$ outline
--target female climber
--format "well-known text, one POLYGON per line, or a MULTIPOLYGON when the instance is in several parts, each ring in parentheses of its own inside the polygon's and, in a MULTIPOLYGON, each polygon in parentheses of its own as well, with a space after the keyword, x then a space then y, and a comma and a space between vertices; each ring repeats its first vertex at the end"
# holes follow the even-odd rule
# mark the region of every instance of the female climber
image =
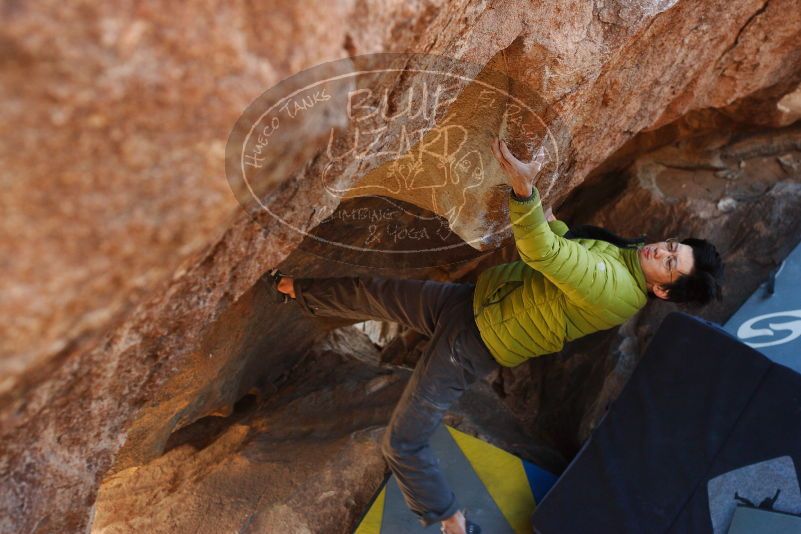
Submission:
POLYGON ((315 279, 286 277, 276 270, 271 272, 278 291, 295 300, 307 314, 320 317, 338 317, 361 321, 369 319, 398 322, 431 338, 393 412, 382 442, 382 451, 410 509, 417 514, 424 525, 441 522, 442 531, 451 534, 479 534, 479 526, 465 518, 455 495, 440 470, 428 442, 447 410, 474 381, 490 377, 501 366, 516 366, 529 358, 560 351, 565 342, 622 324, 645 305, 649 294, 668 301, 705 303, 719 297, 723 263, 713 245, 704 240, 692 238, 634 245, 596 227, 570 233, 566 225, 545 212, 534 182, 541 163, 518 161, 502 141, 495 139, 490 146, 512 189, 508 202, 512 228, 520 260, 492 267, 482 272, 474 284, 368 277, 315 279))

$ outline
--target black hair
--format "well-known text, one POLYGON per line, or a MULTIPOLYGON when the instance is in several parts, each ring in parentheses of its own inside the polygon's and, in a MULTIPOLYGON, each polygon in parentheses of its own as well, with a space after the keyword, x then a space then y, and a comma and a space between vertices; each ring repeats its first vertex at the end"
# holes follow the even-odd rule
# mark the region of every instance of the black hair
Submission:
MULTIPOLYGON (((675 302, 690 302, 703 305, 709 303, 713 298, 720 301, 722 293, 722 281, 724 265, 717 250, 713 244, 703 239, 691 237, 680 242, 689 246, 693 249, 694 267, 691 273, 682 275, 672 283, 663 286, 667 294, 667 300, 675 302)), ((621 248, 634 248, 645 243, 645 237, 631 238, 625 238, 617 235, 603 228, 590 225, 580 225, 570 229, 565 235, 565 238, 576 239, 585 238, 605 241, 621 248)))
POLYGON ((691 237, 680 242, 689 246, 693 249, 694 267, 691 273, 681 276, 672 283, 663 286, 667 293, 667 300, 678 302, 694 302, 700 304, 706 304, 713 299, 720 300, 722 296, 721 282, 723 275, 724 265, 717 250, 713 244, 705 240, 691 237))

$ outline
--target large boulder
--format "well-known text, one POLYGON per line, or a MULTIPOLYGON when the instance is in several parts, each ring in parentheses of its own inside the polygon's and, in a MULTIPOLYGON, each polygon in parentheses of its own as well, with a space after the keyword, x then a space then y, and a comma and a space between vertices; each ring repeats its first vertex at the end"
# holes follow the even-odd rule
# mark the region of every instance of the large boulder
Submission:
MULTIPOLYGON (((176 431, 214 413, 227 413, 246 392, 269 390, 329 328, 277 304, 261 277, 267 269, 280 264, 335 212, 344 197, 329 194, 326 183, 348 190, 377 177, 369 174, 389 161, 358 169, 344 164, 328 182, 320 181, 326 158, 302 136, 286 144, 285 161, 258 200, 289 224, 278 224, 268 212, 239 211, 222 176, 226 138, 238 115, 265 89, 286 76, 320 62, 362 53, 415 52, 439 55, 479 68, 470 75, 501 71, 510 95, 537 94, 536 121, 549 135, 550 165, 539 184, 548 202, 561 203, 589 174, 640 132, 669 124, 694 110, 717 107, 736 115, 760 108, 775 126, 792 120, 794 91, 801 77, 801 17, 794 0, 685 2, 657 0, 634 3, 531 2, 384 3, 380 8, 357 2, 252 6, 209 2, 202 8, 157 2, 122 9, 113 4, 6 3, 1 33, 3 159, 8 185, 4 190, 3 242, 12 253, 4 259, 2 378, 0 385, 0 531, 81 532, 88 524, 102 478, 159 460, 176 431)), ((491 134, 515 131, 499 121, 509 110, 505 103, 483 123, 462 110, 473 101, 469 76, 457 93, 466 99, 448 110, 482 130, 471 138, 489 176, 464 197, 464 182, 452 183, 436 201, 409 192, 395 197, 439 214, 462 240, 484 249, 500 242, 483 238, 506 225, 499 176, 486 147, 491 134)), ((386 274, 454 278, 466 275, 446 254, 416 270, 381 264, 386 274)), ((317 256, 295 263, 299 273, 366 272, 371 268, 357 253, 333 268, 317 256)), ((529 158, 539 147, 512 135, 512 149, 529 158)), ((407 81, 384 84, 400 99, 407 81)))

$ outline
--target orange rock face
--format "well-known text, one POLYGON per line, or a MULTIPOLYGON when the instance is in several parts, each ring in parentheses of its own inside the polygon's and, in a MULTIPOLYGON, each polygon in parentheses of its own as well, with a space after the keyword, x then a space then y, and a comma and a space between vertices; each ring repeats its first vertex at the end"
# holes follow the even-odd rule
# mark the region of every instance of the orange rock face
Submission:
MULTIPOLYGON (((0 9, 0 113, 3 217, 0 226, 4 254, 0 294, 0 531, 81 532, 89 522, 100 482, 106 475, 152 462, 162 454, 173 432, 203 417, 228 409, 248 391, 269 389, 327 329, 275 306, 259 277, 281 262, 350 195, 330 195, 326 187, 390 186, 399 175, 406 186, 388 196, 432 211, 450 223, 450 230, 476 248, 495 247, 504 236, 503 186, 485 142, 493 133, 510 134, 508 102, 475 114, 481 96, 469 78, 450 111, 472 140, 437 174, 426 174, 443 161, 424 161, 426 181, 408 181, 411 166, 399 167, 393 158, 360 168, 346 163, 326 182, 317 133, 304 130, 283 141, 281 165, 269 178, 261 200, 291 225, 278 224, 265 213, 243 213, 226 179, 226 141, 242 111, 266 89, 307 67, 357 54, 402 52, 433 53, 504 73, 510 96, 536 94, 536 114, 558 154, 539 184, 548 202, 559 203, 622 146, 642 132, 670 124, 698 110, 712 107, 750 124, 786 126, 798 117, 797 88, 801 78, 801 15, 796 0, 694 2, 659 0, 599 4, 580 1, 540 2, 340 2, 233 4, 210 1, 198 6, 156 1, 123 5, 7 2, 0 9), (449 182, 436 193, 408 185, 433 184, 444 175, 449 182), (484 168, 482 180, 472 170, 484 168)), ((538 147, 510 135, 512 149, 528 158, 538 147)), ((305 259, 306 266, 330 273, 328 266, 305 259)))

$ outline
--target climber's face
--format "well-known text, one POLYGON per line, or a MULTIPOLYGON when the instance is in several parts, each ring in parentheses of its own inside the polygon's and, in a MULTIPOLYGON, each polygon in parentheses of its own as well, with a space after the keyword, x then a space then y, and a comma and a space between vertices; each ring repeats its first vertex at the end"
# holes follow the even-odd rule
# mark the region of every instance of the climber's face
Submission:
POLYGON ((669 239, 665 241, 648 244, 640 248, 638 252, 641 266, 646 279, 648 289, 658 297, 665 299, 668 293, 664 290, 664 286, 676 281, 680 276, 691 273, 694 267, 694 260, 692 248, 673 239, 669 239))

